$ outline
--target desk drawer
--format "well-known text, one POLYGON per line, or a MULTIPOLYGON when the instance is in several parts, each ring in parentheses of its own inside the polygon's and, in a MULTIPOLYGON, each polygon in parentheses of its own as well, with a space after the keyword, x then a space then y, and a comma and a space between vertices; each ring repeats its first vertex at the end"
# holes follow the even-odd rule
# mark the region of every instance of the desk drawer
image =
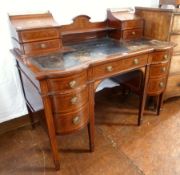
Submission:
POLYGON ((170 60, 170 54, 168 50, 166 51, 160 51, 152 53, 152 62, 155 62, 153 63, 157 62, 166 61, 170 60))
POLYGON ((150 78, 156 78, 164 76, 168 73, 168 68, 169 62, 165 63, 163 63, 152 65, 150 67, 150 78))
POLYGON ((53 28, 51 29, 39 29, 31 30, 23 31, 20 33, 21 41, 21 42, 25 43, 23 42, 27 42, 40 41, 50 39, 54 39, 59 38, 59 33, 57 29, 53 28))
POLYGON ((133 69, 137 67, 141 67, 147 64, 148 58, 148 54, 144 55, 142 55, 134 57, 124 59, 117 61, 115 61, 94 67, 93 72, 93 76, 96 78, 101 78, 110 77, 112 75, 123 72, 125 70, 133 69))
POLYGON ((55 123, 56 133, 64 134, 74 132, 72 131, 78 130, 82 128, 88 123, 89 119, 89 111, 88 104, 86 104, 81 110, 76 112, 63 115, 56 114, 55 117, 55 123))
POLYGON ((166 77, 162 78, 156 79, 149 79, 148 86, 148 94, 151 95, 157 95, 164 91, 166 84, 166 77))
POLYGON ((82 106, 86 103, 87 103, 88 99, 88 88, 86 87, 84 88, 79 90, 75 90, 74 92, 66 94, 60 95, 53 95, 52 99, 53 111, 53 112, 57 113, 61 113, 68 112, 79 109, 82 106))
POLYGON ((143 28, 143 19, 139 19, 141 20, 130 20, 122 22, 122 30, 130 29, 137 28, 143 28))
POLYGON ((45 52, 46 54, 46 52, 50 52, 59 50, 62 46, 62 45, 59 39, 53 39, 55 40, 50 40, 38 42, 27 43, 23 44, 24 48, 25 54, 41 54, 45 52))
POLYGON ((87 77, 87 73, 86 71, 82 71, 82 72, 69 76, 65 77, 53 78, 48 80, 48 87, 50 91, 50 92, 63 91, 70 90, 74 90, 74 89, 79 87, 83 85, 86 85, 87 77))
POLYGON ((122 36, 123 40, 129 40, 138 39, 142 37, 143 33, 143 29, 133 29, 129 30, 125 30, 122 32, 122 36))

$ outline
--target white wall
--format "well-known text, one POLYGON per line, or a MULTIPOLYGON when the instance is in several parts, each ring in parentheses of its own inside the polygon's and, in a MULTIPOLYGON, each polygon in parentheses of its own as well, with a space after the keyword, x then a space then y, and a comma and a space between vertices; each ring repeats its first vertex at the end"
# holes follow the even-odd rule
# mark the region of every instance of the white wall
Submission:
POLYGON ((118 0, 106 0, 102 1, 92 0, 64 0, 66 1, 57 0, 4 0, 4 2, 1 1, 0 20, 0 27, 1 25, 0 34, 0 40, 1 38, 0 47, 0 108, 0 123, 7 120, 21 116, 27 113, 26 107, 24 102, 17 72, 14 59, 10 53, 8 49, 12 48, 10 37, 8 22, 8 18, 7 13, 13 12, 17 14, 19 13, 28 12, 45 11, 50 10, 54 16, 56 20, 61 24, 70 23, 72 18, 78 15, 83 14, 89 15, 91 17, 91 21, 103 21, 106 17, 106 9, 109 8, 134 7, 135 6, 154 6, 158 5, 158 0, 124 0, 126 1, 118 0))

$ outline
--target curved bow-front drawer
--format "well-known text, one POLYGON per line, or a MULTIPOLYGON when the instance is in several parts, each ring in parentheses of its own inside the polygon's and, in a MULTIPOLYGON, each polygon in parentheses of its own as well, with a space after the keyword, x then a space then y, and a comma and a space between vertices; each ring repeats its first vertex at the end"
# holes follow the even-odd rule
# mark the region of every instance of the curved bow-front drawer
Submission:
POLYGON ((148 54, 146 54, 144 55, 134 56, 134 57, 123 59, 118 61, 114 61, 100 65, 94 67, 93 72, 93 76, 98 79, 102 78, 109 77, 112 75, 113 75, 123 72, 125 70, 127 71, 129 68, 132 69, 138 68, 143 66, 147 64, 148 60, 148 54))
POLYGON ((78 111, 76 112, 66 114, 60 115, 62 114, 56 114, 54 118, 55 122, 56 133, 63 134, 70 133, 76 130, 78 130, 82 128, 88 123, 89 119, 89 111, 88 104, 85 105, 85 106, 78 111))
POLYGON ((48 51, 48 53, 53 51, 57 51, 62 48, 62 45, 60 40, 58 39, 53 39, 55 40, 50 40, 37 42, 25 43, 23 45, 25 54, 42 54, 43 52, 47 53, 48 51))
POLYGON ((147 91, 148 95, 157 95, 164 91, 164 90, 166 86, 166 76, 165 78, 151 79, 149 79, 148 85, 148 89, 147 91))
POLYGON ((74 90, 74 89, 79 87, 83 85, 86 85, 87 79, 87 71, 83 71, 81 72, 75 73, 72 75, 63 77, 55 78, 48 79, 48 88, 50 92, 64 91, 69 90, 74 90))
POLYGON ((20 36, 21 42, 27 42, 40 41, 50 39, 54 39, 59 38, 59 33, 57 29, 55 28, 49 28, 45 29, 45 28, 43 29, 37 29, 29 30, 25 30, 20 33, 20 36))
POLYGON ((165 61, 169 61, 171 57, 170 54, 169 50, 165 51, 161 51, 153 52, 152 55, 152 61, 153 63, 165 61))
POLYGON ((75 90, 71 93, 67 93, 59 95, 54 95, 52 96, 52 100, 53 112, 56 113, 63 113, 72 111, 77 110, 86 103, 88 102, 88 87, 86 86, 82 88, 81 89, 75 90))
POLYGON ((161 77, 167 75, 168 71, 169 62, 165 63, 163 63, 155 64, 150 66, 150 78, 156 78, 161 77))

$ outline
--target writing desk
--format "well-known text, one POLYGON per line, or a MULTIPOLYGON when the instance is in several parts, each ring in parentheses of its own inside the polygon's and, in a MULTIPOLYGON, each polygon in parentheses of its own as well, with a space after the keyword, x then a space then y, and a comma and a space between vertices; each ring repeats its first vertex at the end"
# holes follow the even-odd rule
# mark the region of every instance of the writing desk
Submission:
MULTIPOLYGON (((89 23, 89 17, 85 16, 80 16, 74 19, 74 23, 66 26, 60 26, 52 29, 61 33, 61 37, 58 36, 61 43, 59 48, 51 40, 41 41, 49 35, 42 34, 43 28, 38 29, 41 35, 32 35, 25 35, 26 41, 19 42, 21 46, 26 46, 25 54, 22 54, 23 51, 15 47, 12 51, 17 60, 17 65, 20 73, 26 101, 29 108, 33 111, 33 107, 26 94, 26 84, 24 84, 24 78, 28 80, 41 99, 42 99, 51 147, 56 170, 60 168, 59 163, 59 156, 56 136, 59 134, 66 134, 74 132, 88 126, 89 136, 90 150, 94 151, 94 100, 95 90, 99 84, 103 79, 135 70, 135 69, 144 68, 143 89, 142 87, 138 118, 139 125, 143 114, 147 93, 161 93, 164 91, 169 71, 163 72, 157 68, 157 64, 162 63, 167 65, 167 71, 169 66, 173 44, 150 39, 134 39, 129 41, 116 39, 119 33, 119 28, 117 29, 109 25, 107 27, 107 22, 93 23, 89 23), (27 38, 35 39, 35 41, 27 41, 27 38), (36 42, 39 36, 40 41, 36 42), (114 34, 109 32, 115 32, 114 34), (56 46, 54 51, 54 46, 56 46)), ((31 32, 32 28, 25 33, 31 32)), ((54 32, 48 34, 53 36, 54 32)), ((59 41, 56 37, 54 40, 59 41)), ((130 37, 134 37, 133 33, 130 37)), ((35 31, 37 34, 37 27, 35 31)), ((19 32, 25 32, 21 30, 19 32)))

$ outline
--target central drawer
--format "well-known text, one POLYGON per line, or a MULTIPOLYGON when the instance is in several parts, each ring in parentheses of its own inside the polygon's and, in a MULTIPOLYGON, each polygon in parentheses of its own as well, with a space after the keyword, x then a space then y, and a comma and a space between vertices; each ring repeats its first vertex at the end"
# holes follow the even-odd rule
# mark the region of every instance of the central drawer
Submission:
POLYGON ((62 115, 58 114, 54 114, 54 119, 55 123, 56 133, 63 134, 70 133, 76 130, 78 130, 82 128, 88 123, 89 119, 89 111, 88 102, 84 107, 79 110, 79 111, 62 115))
POLYGON ((118 60, 120 61, 115 61, 111 62, 96 66, 93 69, 93 75, 94 79, 97 79, 109 77, 116 74, 120 73, 126 70, 129 70, 144 66, 145 65, 147 64, 148 60, 148 54, 144 55, 141 55, 129 58, 118 60))
POLYGON ((87 103, 88 99, 88 89, 86 85, 84 88, 79 90, 79 89, 74 91, 71 93, 64 94, 58 95, 54 95, 51 97, 52 101, 53 111, 55 113, 61 113, 70 112, 78 109, 86 103, 87 103))

